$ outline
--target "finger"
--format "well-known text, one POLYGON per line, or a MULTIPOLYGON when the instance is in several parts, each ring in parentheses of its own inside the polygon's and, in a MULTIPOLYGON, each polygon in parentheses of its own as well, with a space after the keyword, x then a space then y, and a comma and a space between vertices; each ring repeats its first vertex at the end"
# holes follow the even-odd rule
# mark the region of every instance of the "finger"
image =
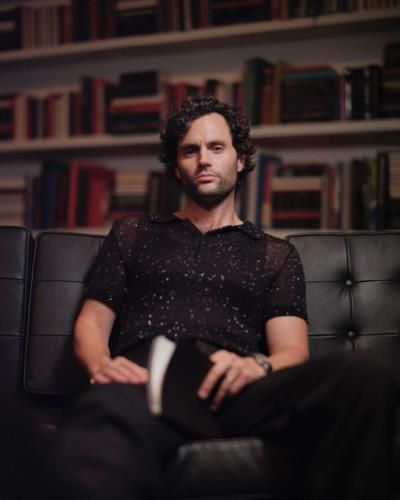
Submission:
POLYGON ((121 365, 125 367, 129 372, 136 376, 140 378, 142 382, 147 382, 148 380, 148 369, 137 364, 127 359, 128 358, 121 357, 120 360, 121 365))
POLYGON ((110 366, 104 367, 100 373, 104 376, 110 379, 111 382, 125 383, 129 383, 130 379, 129 374, 124 373, 119 367, 111 364, 110 366))
POLYGON ((108 381, 102 380, 103 383, 115 382, 122 383, 142 384, 146 381, 146 377, 143 373, 143 369, 137 365, 122 357, 118 357, 113 359, 109 358, 106 358, 102 360, 100 368, 96 373, 102 375, 108 381), (134 367, 141 368, 136 373, 134 367))
POLYGON ((221 361, 216 363, 215 363, 206 376, 201 385, 198 391, 198 396, 203 399, 207 399, 217 383, 223 378, 225 374, 230 368, 229 360, 225 359, 221 361))
POLYGON ((121 373, 128 377, 129 381, 133 383, 146 383, 148 380, 148 370, 145 368, 123 357, 116 357, 113 361, 113 365, 119 369, 121 373))
POLYGON ((136 363, 135 363, 129 359, 124 357, 125 356, 118 356, 112 360, 113 362, 118 364, 118 366, 121 366, 129 370, 141 372, 139 371, 145 371, 146 369, 136 363))
POLYGON ((231 394, 231 389, 232 385, 237 379, 239 377, 240 371, 236 369, 231 368, 226 374, 218 389, 218 390, 213 400, 211 407, 214 410, 218 409, 218 408, 226 397, 231 394))
POLYGON ((110 378, 106 376, 101 373, 98 372, 92 376, 90 380, 90 383, 93 384, 107 384, 111 382, 110 378))
POLYGON ((142 382, 142 377, 130 369, 128 369, 117 360, 111 359, 103 364, 102 368, 98 371, 102 374, 110 378, 112 382, 127 383, 138 384, 142 382))
POLYGON ((249 380, 245 377, 241 376, 238 376, 232 383, 229 388, 227 396, 231 397, 239 393, 245 386, 249 384, 249 380))
POLYGON ((210 355, 210 360, 214 363, 216 363, 228 360, 232 360, 232 359, 235 355, 232 353, 228 351, 224 350, 219 350, 217 351, 216 351, 210 355))

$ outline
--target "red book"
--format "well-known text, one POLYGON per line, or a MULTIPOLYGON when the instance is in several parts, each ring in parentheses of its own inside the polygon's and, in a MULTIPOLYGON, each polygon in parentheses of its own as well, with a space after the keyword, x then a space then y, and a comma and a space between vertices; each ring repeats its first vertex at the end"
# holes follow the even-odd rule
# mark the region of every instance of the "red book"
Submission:
POLYGON ((82 135, 82 93, 79 89, 79 91, 75 92, 73 101, 74 105, 74 122, 73 127, 74 135, 82 135))
POLYGON ((271 20, 282 19, 283 17, 283 4, 282 0, 272 0, 271 5, 271 20))
POLYGON ((89 0, 89 39, 92 40, 96 40, 99 38, 98 33, 98 9, 97 0, 89 0))
POLYGON ((4 132, 8 132, 11 131, 12 127, 12 124, 10 123, 0 123, 0 131, 4 132))
POLYGON ((261 212, 261 224, 266 227, 272 227, 272 179, 276 169, 276 162, 270 161, 268 159, 264 167, 265 171, 263 191, 262 207, 261 212))
POLYGON ((153 113, 161 112, 162 104, 161 102, 141 102, 143 103, 131 104, 111 104, 109 109, 109 113, 113 114, 134 113, 140 113, 155 112, 153 113))
POLYGON ((61 23, 61 32, 60 36, 62 44, 67 44, 72 42, 72 9, 71 5, 64 5, 60 7, 61 23))
POLYGON ((175 84, 175 105, 179 107, 184 99, 186 98, 187 94, 187 84, 183 82, 175 84))
POLYGON ((66 226, 70 229, 78 225, 97 226, 102 226, 107 213, 109 201, 110 191, 114 181, 114 172, 98 165, 84 163, 77 161, 73 161, 69 168, 68 188, 67 217, 66 226))
POLYGON ((32 97, 28 95, 26 97, 26 135, 27 139, 31 139, 33 136, 33 122, 32 124, 33 119, 31 110, 32 102, 32 97))
POLYGON ((12 106, 11 125, 12 135, 12 139, 15 140, 17 139, 16 115, 16 111, 17 95, 12 99, 12 106))
POLYGON ((274 67, 264 67, 264 81, 263 85, 261 89, 261 103, 260 124, 269 124, 273 123, 273 113, 272 113, 274 97, 274 81, 273 83, 274 75, 274 67))
POLYGON ((108 215, 112 188, 114 181, 114 172, 105 168, 99 166, 86 170, 84 174, 86 178, 86 184, 85 188, 86 192, 85 223, 87 227, 101 227, 103 226, 108 215))
POLYGON ((79 172, 83 165, 77 161, 73 161, 69 168, 68 185, 67 210, 67 214, 66 227, 70 229, 75 227, 77 221, 76 217, 78 201, 78 186, 79 172))
POLYGON ((273 213, 273 220, 300 219, 313 219, 318 220, 322 213, 318 210, 285 210, 279 211, 275 210, 273 213))
POLYGON ((54 137, 56 130, 56 102, 59 97, 55 94, 50 94, 45 98, 47 103, 45 108, 47 112, 45 119, 47 121, 47 125, 46 129, 47 133, 47 137, 54 137))
POLYGON ((106 0, 106 17, 107 21, 106 28, 106 38, 112 38, 114 35, 114 18, 115 14, 114 5, 114 0, 106 0))
POLYGON ((200 0, 200 26, 197 27, 204 28, 209 26, 209 10, 208 0, 200 0))
POLYGON ((96 78, 91 80, 92 88, 92 103, 91 107, 92 111, 92 129, 95 134, 103 134, 106 130, 106 121, 107 107, 106 96, 107 88, 114 86, 116 85, 112 82, 108 81, 101 78, 96 78))

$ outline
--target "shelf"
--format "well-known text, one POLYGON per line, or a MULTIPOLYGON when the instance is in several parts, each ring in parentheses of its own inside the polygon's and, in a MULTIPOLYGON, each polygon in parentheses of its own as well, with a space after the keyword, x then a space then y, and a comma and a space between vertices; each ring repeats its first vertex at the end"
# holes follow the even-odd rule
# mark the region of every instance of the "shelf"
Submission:
POLYGON ((251 135, 256 143, 270 145, 282 145, 286 147, 296 147, 300 145, 308 146, 331 146, 362 145, 374 143, 376 145, 396 145, 400 144, 400 118, 392 118, 388 119, 362 120, 327 122, 301 123, 279 124, 267 126, 255 127, 251 135))
POLYGON ((75 43, 43 48, 17 50, 5 52, 0 52, 0 65, 24 63, 23 65, 55 61, 57 64, 60 60, 89 58, 98 53, 110 57, 117 53, 128 52, 132 55, 136 53, 142 56, 147 53, 163 54, 172 50, 176 52, 200 50, 219 47, 277 41, 319 38, 323 36, 352 35, 358 33, 378 31, 382 29, 399 31, 400 7, 393 8, 378 9, 359 12, 335 14, 314 17, 285 20, 264 21, 192 30, 184 32, 168 32, 146 35, 116 38, 104 40, 75 43))
MULTIPOLYGON (((387 119, 332 122, 282 124, 254 127, 251 134, 255 143, 260 145, 293 147, 301 145, 312 146, 329 146, 355 144, 396 145, 400 145, 400 118, 387 119)), ((159 134, 141 134, 125 136, 113 136, 109 135, 78 137, 59 139, 39 139, 19 142, 11 141, 0 142, 0 159, 9 159, 25 157, 38 158, 54 155, 54 153, 69 155, 84 154, 85 156, 98 155, 105 153, 118 154, 125 154, 131 152, 154 152, 158 150, 159 142, 159 134)))
POLYGON ((70 154, 78 154, 83 153, 87 155, 93 154, 98 155, 105 152, 111 152, 112 154, 125 153, 131 151, 140 152, 153 151, 159 144, 159 134, 136 134, 138 135, 120 136, 105 135, 72 137, 52 139, 38 139, 22 141, 0 141, 0 159, 7 158, 18 158, 27 156, 31 158, 47 156, 55 153, 70 154))

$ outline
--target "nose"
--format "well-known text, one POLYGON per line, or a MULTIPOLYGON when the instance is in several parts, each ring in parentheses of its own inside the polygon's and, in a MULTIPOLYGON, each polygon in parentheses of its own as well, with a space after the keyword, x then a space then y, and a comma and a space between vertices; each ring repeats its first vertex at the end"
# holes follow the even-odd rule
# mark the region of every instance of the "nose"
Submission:
POLYGON ((199 151, 199 165, 204 167, 210 165, 210 159, 209 152, 206 146, 202 146, 199 151))

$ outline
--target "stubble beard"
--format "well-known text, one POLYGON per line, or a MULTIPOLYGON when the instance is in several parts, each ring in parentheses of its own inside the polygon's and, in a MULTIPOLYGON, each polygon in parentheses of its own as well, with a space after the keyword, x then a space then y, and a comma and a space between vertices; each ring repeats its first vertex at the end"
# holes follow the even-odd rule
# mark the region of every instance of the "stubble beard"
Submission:
POLYGON ((227 198, 235 191, 236 183, 231 186, 227 186, 222 183, 214 190, 209 192, 203 192, 199 189, 197 185, 189 182, 181 181, 181 185, 182 189, 186 196, 203 208, 208 209, 213 208, 223 202, 227 198))

